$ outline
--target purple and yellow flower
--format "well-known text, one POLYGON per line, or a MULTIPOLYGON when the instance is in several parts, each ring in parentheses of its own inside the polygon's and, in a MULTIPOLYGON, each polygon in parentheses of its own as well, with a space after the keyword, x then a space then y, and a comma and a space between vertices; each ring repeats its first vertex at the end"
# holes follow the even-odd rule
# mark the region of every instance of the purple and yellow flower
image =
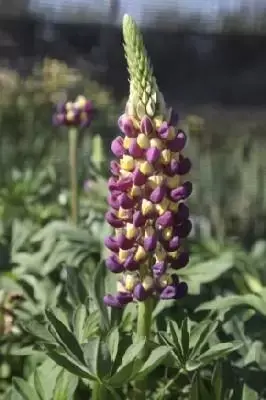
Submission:
POLYGON ((74 102, 70 102, 70 101, 62 103, 57 105, 56 110, 53 116, 53 121, 54 125, 58 126, 77 127, 85 128, 90 126, 91 123, 94 116, 95 110, 91 101, 87 99, 83 96, 78 96, 74 102))
POLYGON ((125 113, 117 120, 121 134, 112 141, 111 150, 117 159, 112 161, 110 166, 111 176, 108 182, 109 194, 108 198, 109 210, 106 215, 106 220, 114 229, 114 234, 106 238, 105 245, 111 252, 106 261, 106 267, 112 272, 118 275, 117 293, 105 295, 104 301, 107 306, 122 307, 133 301, 145 301, 150 295, 162 299, 179 299, 187 294, 187 284, 180 281, 175 271, 185 267, 189 261, 189 255, 184 246, 184 240, 192 229, 188 207, 185 203, 192 191, 192 184, 186 177, 190 170, 192 162, 182 154, 188 140, 186 134, 178 125, 179 120, 176 111, 167 109, 152 73, 142 40, 132 20, 128 17, 124 31, 125 45, 130 75, 130 94, 125 113))

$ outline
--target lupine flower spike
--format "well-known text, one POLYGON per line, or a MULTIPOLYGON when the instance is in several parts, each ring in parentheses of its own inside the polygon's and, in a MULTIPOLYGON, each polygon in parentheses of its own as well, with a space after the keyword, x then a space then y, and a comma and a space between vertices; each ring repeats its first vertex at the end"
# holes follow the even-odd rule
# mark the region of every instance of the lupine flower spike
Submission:
POLYGON ((187 284, 180 281, 175 272, 189 263, 189 255, 184 249, 183 242, 191 230, 191 222, 189 218, 189 210, 185 202, 192 192, 192 183, 185 178, 191 167, 190 160, 182 154, 187 139, 185 134, 178 126, 178 115, 171 109, 167 109, 162 95, 159 91, 141 36, 133 20, 126 15, 123 21, 123 33, 130 80, 130 92, 125 112, 119 119, 118 123, 121 133, 112 143, 111 148, 117 159, 110 163, 111 176, 108 183, 109 193, 108 201, 110 208, 106 215, 107 222, 116 230, 114 236, 107 237, 104 244, 112 252, 106 262, 107 269, 118 275, 117 294, 106 294, 104 301, 106 305, 120 308, 133 301, 144 301, 152 296, 162 299, 179 299, 187 294, 187 284))
POLYGON ((54 125, 59 126, 75 127, 79 127, 84 128, 89 127, 93 119, 95 110, 94 109, 91 101, 86 99, 86 97, 79 95, 74 102, 67 102, 57 105, 56 110, 53 117, 53 121, 54 125))

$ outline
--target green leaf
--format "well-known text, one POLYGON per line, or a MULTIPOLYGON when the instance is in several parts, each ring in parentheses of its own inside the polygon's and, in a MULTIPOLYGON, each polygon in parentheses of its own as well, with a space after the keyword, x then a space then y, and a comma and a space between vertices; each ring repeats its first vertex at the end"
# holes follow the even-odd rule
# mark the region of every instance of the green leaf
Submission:
POLYGON ((170 349, 166 346, 160 346, 152 351, 150 355, 135 377, 134 379, 137 380, 141 380, 148 375, 161 364, 168 355, 170 353, 170 349))
POLYGON ((111 378, 108 379, 108 385, 110 385, 114 388, 119 388, 123 386, 125 384, 130 381, 132 375, 134 370, 134 360, 129 363, 120 366, 117 371, 113 374, 111 378))
POLYGON ((102 319, 102 323, 105 329, 109 330, 110 329, 109 322, 109 318, 107 308, 104 304, 103 302, 103 298, 105 294, 105 271, 106 269, 103 262, 101 262, 96 269, 93 279, 94 286, 93 288, 94 300, 98 309, 100 310, 102 319))
POLYGON ((73 317, 73 321, 74 331, 77 339, 79 343, 82 343, 84 336, 84 328, 87 316, 87 312, 86 307, 82 304, 75 309, 73 317))
POLYGON ((84 363, 84 356, 81 348, 75 336, 68 329, 63 323, 63 322, 58 319, 52 311, 53 310, 46 310, 45 314, 47 318, 55 330, 61 340, 60 344, 61 343, 64 344, 64 347, 69 350, 70 353, 75 357, 82 363, 84 363))
POLYGON ((203 365, 209 364, 210 363, 217 359, 222 358, 231 353, 242 347, 243 343, 239 341, 234 341, 236 342, 220 343, 213 346, 208 350, 199 356, 198 359, 201 363, 203 365))
POLYGON ((89 294, 86 287, 85 286, 83 281, 82 281, 80 272, 76 270, 76 268, 67 267, 67 279, 66 283, 67 291, 73 305, 76 305, 85 304, 87 298, 89 294))
POLYGON ((182 321, 181 330, 181 335, 182 351, 184 359, 186 360, 188 356, 189 350, 190 335, 188 325, 188 318, 186 318, 182 321))
POLYGON ((174 352, 176 356, 181 364, 185 363, 185 361, 183 355, 182 348, 180 342, 180 337, 179 339, 180 332, 179 328, 176 322, 171 320, 169 320, 169 325, 170 331, 172 338, 174 346, 174 352))
POLYGON ((38 322, 41 319, 38 318, 31 320, 21 324, 23 329, 30 333, 32 335, 43 341, 50 343, 56 344, 55 338, 52 335, 48 330, 48 328, 46 324, 42 321, 42 323, 38 322))
POLYGON ((196 311, 209 310, 216 312, 219 312, 229 310, 235 307, 243 306, 247 306, 254 309, 262 315, 266 317, 266 302, 262 298, 257 295, 253 294, 249 294, 245 295, 233 295, 225 297, 218 297, 214 300, 204 303, 197 308, 196 311))
POLYGON ((110 354, 107 343, 102 340, 98 337, 90 338, 87 343, 83 345, 85 359, 86 363, 93 374, 101 379, 110 373, 111 369, 111 359, 110 354))
POLYGON ((214 368, 212 376, 212 385, 214 393, 214 396, 215 400, 224 400, 223 380, 223 373, 222 364, 221 362, 217 362, 214 368))
POLYGON ((195 265, 191 265, 188 269, 184 269, 179 271, 178 272, 180 276, 188 279, 189 280, 194 280, 201 284, 208 283, 218 279, 222 274, 231 269, 234 265, 234 257, 233 252, 229 251, 222 254, 218 257, 201 263, 196 263, 195 265))
POLYGON ((22 398, 24 400, 40 400, 40 398, 34 388, 28 383, 24 380, 20 378, 13 378, 12 382, 15 389, 19 394, 22 398))
POLYGON ((51 349, 47 353, 50 358, 57 364, 68 370, 69 372, 82 378, 84 378, 89 380, 93 380, 97 379, 95 377, 90 370, 86 368, 74 359, 69 356, 66 354, 61 354, 51 349))
POLYGON ((259 396, 257 392, 256 392, 245 384, 243 387, 242 400, 259 400, 259 396))
POLYGON ((119 331, 117 327, 116 327, 111 330, 107 337, 107 341, 111 357, 111 360, 114 362, 116 358, 118 352, 119 342, 119 331))
POLYGON ((201 351, 208 342, 208 341, 211 336, 216 330, 218 326, 218 322, 216 321, 205 320, 201 322, 194 325, 191 331, 190 336, 190 347, 191 349, 190 353, 189 358, 192 359, 201 352, 201 351))
POLYGON ((203 381, 200 376, 198 372, 197 371, 193 377, 191 387, 189 400, 214 400, 212 396, 207 390, 203 381))
POLYGON ((39 396, 41 400, 45 400, 47 399, 46 394, 44 389, 42 380, 41 379, 40 373, 38 369, 36 369, 34 375, 34 385, 35 389, 39 396))
POLYGON ((58 376, 56 382, 56 383, 53 394, 53 400, 72 400, 78 384, 79 380, 79 378, 65 370, 62 370, 58 376))
POLYGON ((135 359, 141 354, 144 349, 146 345, 146 340, 144 339, 142 340, 137 341, 139 342, 134 343, 130 346, 128 348, 123 356, 122 361, 122 365, 125 365, 131 363, 133 359, 135 359))

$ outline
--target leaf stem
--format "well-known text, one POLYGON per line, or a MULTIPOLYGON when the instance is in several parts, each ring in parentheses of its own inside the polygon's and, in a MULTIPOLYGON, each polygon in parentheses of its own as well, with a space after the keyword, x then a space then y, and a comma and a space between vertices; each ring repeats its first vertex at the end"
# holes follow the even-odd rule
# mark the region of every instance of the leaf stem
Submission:
POLYGON ((69 171, 70 181, 71 203, 71 217, 73 224, 77 225, 78 221, 78 211, 79 207, 78 190, 78 177, 77 158, 78 130, 75 128, 70 128, 69 131, 69 171))
POLYGON ((93 386, 91 400, 104 400, 107 398, 107 394, 108 392, 105 386, 100 382, 96 381, 93 386))

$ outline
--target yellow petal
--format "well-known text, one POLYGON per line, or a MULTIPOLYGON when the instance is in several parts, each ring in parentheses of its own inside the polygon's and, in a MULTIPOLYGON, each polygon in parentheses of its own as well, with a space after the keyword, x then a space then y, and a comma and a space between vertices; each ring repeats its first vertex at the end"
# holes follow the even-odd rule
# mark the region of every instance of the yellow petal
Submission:
POLYGON ((122 159, 120 160, 120 164, 121 168, 127 171, 131 171, 133 170, 135 165, 133 157, 132 157, 128 155, 123 155, 122 159))
POLYGON ((154 170, 152 164, 150 164, 150 163, 146 161, 143 161, 139 163, 139 168, 141 172, 145 175, 150 175, 154 170))
POLYGON ((137 250, 134 257, 135 261, 139 262, 145 259, 147 255, 147 254, 143 247, 142 246, 138 246, 137 250))
POLYGON ((137 234, 137 229, 133 224, 127 223, 126 227, 126 231, 125 234, 128 239, 133 239, 137 234))
POLYGON ((141 149, 148 149, 150 146, 150 142, 148 138, 144 133, 140 133, 137 137, 137 142, 138 144, 141 149))
POLYGON ((165 165, 169 164, 171 160, 171 151, 169 149, 165 149, 161 151, 160 159, 161 163, 165 165))
POLYGON ((164 147, 163 141, 161 139, 157 138, 152 138, 150 141, 150 147, 155 147, 159 149, 160 150, 162 150, 164 147))
POLYGON ((123 147, 128 150, 132 142, 132 138, 126 136, 123 141, 123 147))
POLYGON ((152 202, 148 200, 144 199, 142 201, 141 207, 141 211, 144 216, 149 214, 150 213, 154 210, 154 206, 152 202))
POLYGON ((180 178, 177 174, 176 176, 170 177, 169 176, 166 180, 166 185, 169 187, 167 188, 173 189, 178 187, 180 182, 180 178))
POLYGON ((118 256, 120 261, 122 262, 126 261, 127 258, 129 254, 129 251, 128 250, 124 250, 120 249, 119 251, 119 255, 118 256))

